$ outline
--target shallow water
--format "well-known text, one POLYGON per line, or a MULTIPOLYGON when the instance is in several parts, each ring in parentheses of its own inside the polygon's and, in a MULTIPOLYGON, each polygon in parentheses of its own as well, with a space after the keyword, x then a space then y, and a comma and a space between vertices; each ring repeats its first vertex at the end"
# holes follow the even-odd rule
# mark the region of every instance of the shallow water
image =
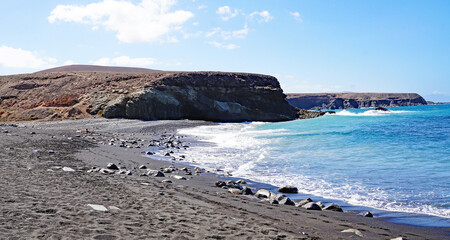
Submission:
POLYGON ((450 105, 425 106, 390 108, 390 112, 382 112, 364 109, 346 110, 340 111, 336 114, 314 119, 275 123, 222 124, 213 126, 204 126, 179 130, 180 134, 198 136, 204 144, 196 144, 184 153, 188 159, 203 167, 228 171, 234 176, 276 186, 287 185, 297 186, 302 193, 340 201, 343 205, 363 206, 381 210, 377 216, 388 217, 393 221, 424 226, 450 226, 450 105))

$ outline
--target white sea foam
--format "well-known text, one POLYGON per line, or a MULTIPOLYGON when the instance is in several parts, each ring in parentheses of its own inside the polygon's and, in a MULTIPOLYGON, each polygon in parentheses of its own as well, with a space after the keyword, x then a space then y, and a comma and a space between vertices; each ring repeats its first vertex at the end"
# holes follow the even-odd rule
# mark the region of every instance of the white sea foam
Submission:
POLYGON ((347 110, 343 110, 335 113, 334 115, 341 116, 383 116, 391 114, 412 113, 411 112, 413 111, 408 111, 398 110, 394 111, 390 110, 386 111, 372 110, 367 110, 363 112, 359 113, 352 112, 347 110))
MULTIPOLYGON (((285 129, 263 129, 257 128, 263 123, 251 123, 249 124, 222 124, 214 126, 203 126, 187 129, 180 129, 179 134, 197 136, 201 140, 212 144, 193 146, 184 153, 188 160, 208 169, 220 169, 230 173, 235 177, 240 177, 276 186, 289 185, 297 186, 304 193, 347 202, 354 205, 366 206, 383 210, 425 214, 450 218, 450 209, 444 209, 421 203, 413 203, 397 200, 393 197, 391 192, 387 192, 379 187, 370 187, 364 186, 353 179, 336 182, 326 182, 322 176, 310 176, 303 174, 299 171, 293 172, 283 169, 286 158, 294 157, 299 152, 293 152, 288 155, 277 155, 276 150, 282 146, 276 142, 285 136, 304 134, 300 132, 295 132, 285 129)), ((370 110, 357 114, 345 110, 336 114, 346 116, 370 116, 382 114, 399 113, 410 112, 408 111, 395 111, 383 112, 370 110)), ((302 166, 297 166, 300 170, 302 167, 309 168, 309 164, 318 164, 307 162, 302 166)))

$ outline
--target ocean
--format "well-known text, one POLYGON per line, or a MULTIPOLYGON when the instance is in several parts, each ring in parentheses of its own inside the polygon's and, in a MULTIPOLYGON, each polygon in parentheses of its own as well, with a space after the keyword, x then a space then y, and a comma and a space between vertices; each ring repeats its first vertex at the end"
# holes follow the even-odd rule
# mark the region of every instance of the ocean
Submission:
POLYGON ((188 135, 199 141, 183 153, 192 164, 209 169, 220 169, 236 178, 242 178, 272 187, 287 185, 297 186, 301 194, 291 197, 300 199, 309 196, 314 200, 321 200, 325 202, 337 202, 343 206, 344 210, 359 211, 369 210, 379 217, 389 221, 422 226, 450 227, 450 105, 430 105, 422 106, 389 108, 388 113, 366 109, 338 110, 337 113, 313 119, 274 123, 227 123, 179 130, 179 134, 188 135))

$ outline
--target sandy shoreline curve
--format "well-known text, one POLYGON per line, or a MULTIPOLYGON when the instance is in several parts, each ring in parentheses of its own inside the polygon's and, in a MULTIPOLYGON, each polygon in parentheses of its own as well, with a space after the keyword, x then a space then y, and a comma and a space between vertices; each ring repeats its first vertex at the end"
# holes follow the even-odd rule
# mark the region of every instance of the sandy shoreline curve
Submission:
POLYGON ((215 187, 214 183, 221 178, 217 175, 198 170, 198 176, 195 169, 184 163, 162 161, 143 156, 147 145, 163 136, 176 135, 177 129, 214 123, 198 121, 146 121, 118 119, 100 119, 49 122, 22 122, 0 123, 0 169, 1 203, 0 238, 5 239, 194 239, 391 239, 401 237, 405 239, 445 239, 450 237, 450 228, 417 227, 386 222, 345 212, 313 211, 291 206, 280 206, 260 201, 251 196, 229 194, 227 190, 215 187), (92 167, 105 168, 109 162, 123 167, 124 174, 104 174, 92 171, 92 167), (139 176, 151 169, 158 170, 169 167, 175 170, 171 173, 166 173, 165 177, 139 176), (120 139, 136 141, 133 148, 118 147, 120 139), (354 231, 344 231, 351 229, 358 230, 362 237, 354 231), (133 174, 127 175, 125 170, 130 170, 133 174), (138 169, 143 164, 147 169, 138 169), (111 139, 115 139, 111 146, 111 139))

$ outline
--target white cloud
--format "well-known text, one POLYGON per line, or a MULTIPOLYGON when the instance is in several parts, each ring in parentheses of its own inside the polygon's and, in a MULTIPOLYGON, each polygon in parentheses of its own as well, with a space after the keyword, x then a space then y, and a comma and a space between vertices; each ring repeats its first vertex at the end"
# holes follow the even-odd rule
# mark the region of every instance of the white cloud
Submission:
POLYGON ((249 18, 256 18, 260 23, 265 22, 267 23, 268 22, 273 19, 273 18, 268 11, 264 10, 264 11, 257 12, 259 11, 252 12, 249 16, 251 17, 249 18))
POLYGON ((234 44, 225 44, 214 41, 208 43, 218 48, 229 50, 232 50, 238 48, 240 47, 234 44))
POLYGON ((303 21, 299 12, 290 12, 289 14, 294 17, 295 20, 301 23, 303 23, 303 21))
POLYGON ((66 66, 68 65, 72 65, 77 64, 75 62, 71 60, 68 60, 64 62, 65 67, 66 66))
POLYGON ((205 9, 208 7, 205 5, 202 5, 198 6, 199 11, 200 10, 205 9))
POLYGON ((6 46, 0 46, 0 65, 7 68, 20 68, 35 69, 39 69, 53 67, 58 62, 56 58, 44 57, 39 56, 39 54, 19 48, 14 48, 6 46))
POLYGON ((219 27, 215 28, 211 31, 206 33, 205 36, 209 38, 215 36, 220 36, 223 40, 227 40, 233 38, 245 39, 249 32, 248 26, 246 24, 243 29, 236 30, 232 31, 226 31, 222 29, 219 27))
POLYGON ((103 27, 105 30, 116 32, 116 36, 119 41, 127 43, 142 42, 154 42, 173 31, 179 30, 185 22, 195 15, 191 12, 182 10, 170 11, 177 1, 173 0, 142 0, 141 3, 135 5, 131 2, 115 0, 105 0, 101 2, 78 6, 72 5, 59 5, 53 10, 48 18, 49 23, 54 23, 57 21, 81 23, 93 26, 93 30, 103 27))
POLYGON ((238 11, 235 9, 234 8, 233 12, 229 6, 222 6, 217 9, 216 13, 222 17, 220 18, 224 21, 227 21, 232 18, 236 17, 238 15, 238 11))
POLYGON ((91 64, 97 65, 108 66, 118 66, 139 67, 146 67, 158 64, 157 60, 153 58, 131 58, 128 56, 122 56, 114 58, 109 58, 105 57, 97 60, 95 61, 91 61, 91 64))

